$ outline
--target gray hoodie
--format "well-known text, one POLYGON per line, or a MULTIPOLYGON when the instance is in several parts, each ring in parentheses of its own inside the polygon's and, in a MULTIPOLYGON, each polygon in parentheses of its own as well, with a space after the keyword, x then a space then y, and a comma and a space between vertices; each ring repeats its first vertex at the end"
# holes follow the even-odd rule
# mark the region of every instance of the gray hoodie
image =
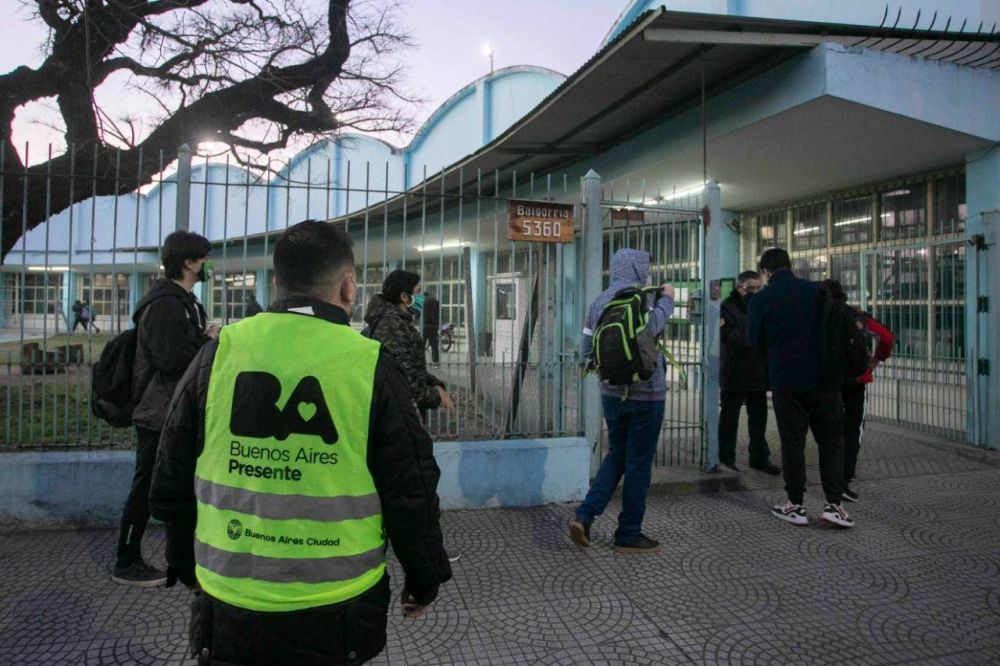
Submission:
MULTIPOLYGON (((633 249, 620 249, 612 256, 610 273, 611 283, 609 288, 599 295, 590 307, 583 332, 581 350, 585 358, 590 356, 592 349, 592 337, 604 308, 617 292, 627 287, 645 285, 650 274, 650 258, 647 252, 633 249)), ((602 395, 622 397, 628 388, 628 399, 648 401, 665 400, 666 388, 663 356, 659 354, 658 367, 649 381, 634 384, 629 387, 616 387, 601 385, 602 395)), ((650 311, 647 325, 655 337, 660 335, 673 311, 673 298, 661 297, 650 311)))

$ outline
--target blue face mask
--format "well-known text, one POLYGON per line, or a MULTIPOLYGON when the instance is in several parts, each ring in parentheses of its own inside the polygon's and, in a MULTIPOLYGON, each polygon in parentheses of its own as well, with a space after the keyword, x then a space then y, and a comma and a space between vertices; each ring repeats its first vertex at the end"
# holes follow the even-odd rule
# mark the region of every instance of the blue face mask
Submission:
POLYGON ((413 296, 412 301, 410 307, 416 315, 420 315, 424 307, 425 295, 421 293, 413 296))

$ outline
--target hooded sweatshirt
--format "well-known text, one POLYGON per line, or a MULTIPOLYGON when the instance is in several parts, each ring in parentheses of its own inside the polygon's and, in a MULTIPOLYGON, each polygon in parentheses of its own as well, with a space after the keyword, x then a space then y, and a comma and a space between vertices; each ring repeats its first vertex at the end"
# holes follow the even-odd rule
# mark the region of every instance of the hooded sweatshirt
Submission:
MULTIPOLYGON (((629 287, 641 287, 646 285, 650 272, 650 258, 647 252, 633 249, 620 249, 612 256, 610 274, 611 282, 609 288, 600 294, 590 306, 583 333, 581 350, 585 359, 591 355, 593 334, 604 308, 620 290, 629 287)), ((627 387, 627 399, 645 401, 661 401, 665 399, 666 391, 664 360, 663 355, 658 355, 658 365, 649 381, 636 383, 626 387, 601 385, 601 395, 623 398, 627 387)), ((673 311, 673 299, 665 296, 658 299, 649 312, 647 325, 654 336, 660 335, 673 311)))

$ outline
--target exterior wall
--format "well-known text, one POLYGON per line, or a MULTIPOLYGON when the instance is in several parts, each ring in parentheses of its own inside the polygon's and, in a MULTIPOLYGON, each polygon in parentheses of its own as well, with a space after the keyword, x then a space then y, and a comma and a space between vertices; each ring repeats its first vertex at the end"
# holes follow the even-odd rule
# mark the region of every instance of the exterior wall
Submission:
MULTIPOLYGON (((590 448, 582 438, 554 438, 541 440, 517 440, 435 443, 435 457, 441 469, 441 478, 438 489, 442 507, 448 509, 527 506, 580 500, 588 488, 590 448)), ((0 530, 84 526, 109 526, 117 524, 133 473, 135 454, 129 451, 102 452, 0 453, 0 530)))
MULTIPOLYGON (((390 197, 422 180, 425 169, 430 174, 475 151, 509 127, 557 87, 566 77, 547 69, 523 66, 502 69, 462 89, 433 113, 409 146, 401 149, 364 135, 344 135, 318 144, 302 152, 275 175, 257 175, 227 164, 195 162, 192 168, 190 229, 215 241, 284 228, 303 219, 336 217, 390 197)), ((176 184, 172 175, 146 192, 84 201, 53 215, 48 222, 28 232, 4 260, 8 271, 21 265, 131 265, 136 258, 131 247, 156 247, 175 227, 176 184), (113 248, 131 249, 112 253, 113 248)), ((139 255, 146 268, 158 266, 155 255, 139 255)))
MULTIPOLYGON (((671 11, 694 12, 736 16, 794 20, 810 22, 875 26, 882 24, 886 9, 885 3, 866 0, 729 0, 633 0, 624 11, 605 39, 605 43, 610 42, 644 12, 664 6, 671 11)), ((918 10, 921 16, 920 27, 929 28, 932 15, 937 14, 936 29, 942 29, 950 16, 952 29, 957 29, 966 20, 968 31, 974 31, 982 20, 985 30, 1000 18, 1000 5, 989 0, 900 0, 889 4, 889 14, 885 21, 887 26, 892 26, 900 9, 899 27, 913 27, 918 10)))

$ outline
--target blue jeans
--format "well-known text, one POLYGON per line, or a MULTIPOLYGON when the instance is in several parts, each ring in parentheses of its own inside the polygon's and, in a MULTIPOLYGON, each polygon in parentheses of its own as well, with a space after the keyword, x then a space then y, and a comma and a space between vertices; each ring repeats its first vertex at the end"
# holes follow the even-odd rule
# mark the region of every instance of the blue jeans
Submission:
POLYGON ((609 447, 584 501, 576 511, 577 518, 585 524, 589 524, 604 511, 623 475, 622 508, 614 538, 616 545, 628 545, 639 536, 646 506, 646 495, 650 484, 652 464, 664 415, 664 401, 622 400, 616 397, 602 396, 603 409, 608 429, 609 447))

